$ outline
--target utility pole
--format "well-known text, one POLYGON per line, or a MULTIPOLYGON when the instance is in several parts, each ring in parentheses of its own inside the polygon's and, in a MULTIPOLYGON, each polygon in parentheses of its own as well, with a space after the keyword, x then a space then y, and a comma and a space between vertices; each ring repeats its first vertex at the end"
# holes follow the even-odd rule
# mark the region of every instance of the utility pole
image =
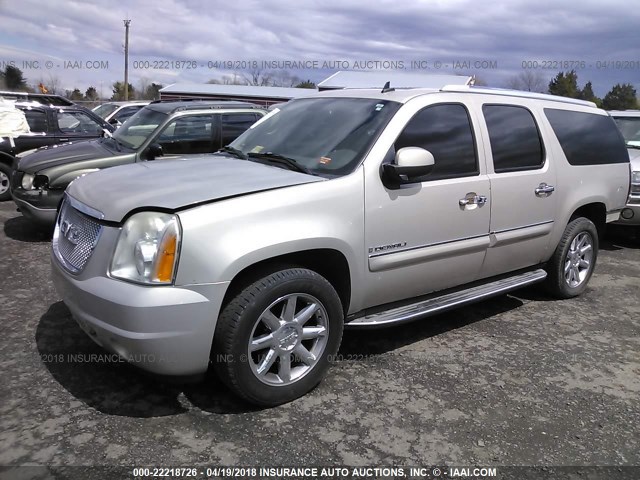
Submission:
POLYGON ((124 100, 127 101, 128 99, 128 51, 129 29, 130 24, 131 20, 127 19, 123 20, 125 28, 125 44, 124 48, 125 56, 124 79, 124 100))

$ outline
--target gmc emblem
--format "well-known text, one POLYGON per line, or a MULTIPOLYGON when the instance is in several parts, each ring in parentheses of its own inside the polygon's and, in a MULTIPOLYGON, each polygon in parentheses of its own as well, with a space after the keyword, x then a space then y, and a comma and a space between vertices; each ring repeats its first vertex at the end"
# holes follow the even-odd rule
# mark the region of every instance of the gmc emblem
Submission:
POLYGON ((80 236, 81 234, 81 230, 70 222, 65 220, 60 224, 60 229, 62 236, 68 240, 71 244, 76 245, 79 243, 80 236))

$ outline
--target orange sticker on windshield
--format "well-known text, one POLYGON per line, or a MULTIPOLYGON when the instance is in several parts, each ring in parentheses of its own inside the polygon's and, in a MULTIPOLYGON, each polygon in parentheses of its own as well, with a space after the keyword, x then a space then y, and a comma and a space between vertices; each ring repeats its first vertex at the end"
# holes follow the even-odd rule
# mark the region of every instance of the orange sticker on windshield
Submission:
POLYGON ((331 158, 327 157, 320 157, 319 163, 325 165, 331 163, 331 158))

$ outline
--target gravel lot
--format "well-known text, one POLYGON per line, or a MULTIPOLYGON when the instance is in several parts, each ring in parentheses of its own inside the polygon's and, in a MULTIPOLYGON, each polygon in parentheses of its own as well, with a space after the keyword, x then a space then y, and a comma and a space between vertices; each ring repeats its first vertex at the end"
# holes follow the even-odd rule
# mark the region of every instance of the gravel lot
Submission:
POLYGON ((106 353, 81 332, 58 297, 49 278, 49 236, 32 228, 11 202, 0 203, 0 320, 3 328, 0 337, 0 465, 148 465, 350 465, 640 465, 640 239, 621 229, 609 234, 601 250, 597 268, 586 295, 569 301, 551 301, 534 287, 413 324, 382 331, 346 332, 339 362, 334 365, 325 381, 308 396, 278 408, 258 410, 237 400, 215 378, 193 385, 163 384, 123 363, 102 360, 106 353))

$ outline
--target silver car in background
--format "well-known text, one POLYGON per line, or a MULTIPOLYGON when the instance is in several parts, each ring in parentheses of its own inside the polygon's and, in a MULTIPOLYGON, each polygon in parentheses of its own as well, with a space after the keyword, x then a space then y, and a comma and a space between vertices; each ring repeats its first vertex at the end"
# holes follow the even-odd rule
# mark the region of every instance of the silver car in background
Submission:
POLYGON ((613 117, 625 140, 629 154, 632 172, 631 177, 630 192, 626 207, 621 213, 621 217, 617 224, 635 226, 640 226, 640 110, 627 110, 623 111, 610 111, 609 114, 613 117))

